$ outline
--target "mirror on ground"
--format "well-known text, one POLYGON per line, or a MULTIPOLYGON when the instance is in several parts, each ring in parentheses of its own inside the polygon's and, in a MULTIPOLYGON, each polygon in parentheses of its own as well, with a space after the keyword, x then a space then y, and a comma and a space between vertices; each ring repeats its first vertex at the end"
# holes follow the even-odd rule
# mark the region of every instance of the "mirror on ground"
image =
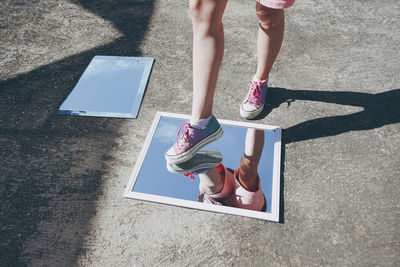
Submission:
POLYGON ((102 56, 95 56, 90 63, 84 72, 73 90, 60 107, 58 113, 66 115, 93 116, 108 117, 131 118, 136 118, 141 104, 145 89, 147 84, 154 59, 150 58, 134 57, 102 56))
MULTIPOLYGON (((167 167, 168 163, 164 155, 167 150, 176 142, 178 130, 185 121, 184 119, 165 116, 161 116, 156 126, 155 131, 142 162, 141 166, 136 166, 139 168, 135 182, 131 191, 134 192, 183 200, 198 202, 201 194, 199 187, 201 180, 201 174, 195 174, 192 180, 188 174, 170 172, 167 167)), ((261 151, 262 151, 257 170, 263 194, 267 202, 266 209, 267 214, 271 212, 271 205, 273 192, 275 155, 276 134, 275 130, 258 129, 255 127, 246 127, 221 123, 224 133, 221 138, 201 149, 201 151, 212 151, 219 152, 222 157, 222 165, 234 171, 238 169, 240 164, 241 159, 245 151, 252 142, 254 147, 262 145, 261 151), (254 132, 261 132, 263 138, 262 143, 258 142, 252 138, 254 132)))

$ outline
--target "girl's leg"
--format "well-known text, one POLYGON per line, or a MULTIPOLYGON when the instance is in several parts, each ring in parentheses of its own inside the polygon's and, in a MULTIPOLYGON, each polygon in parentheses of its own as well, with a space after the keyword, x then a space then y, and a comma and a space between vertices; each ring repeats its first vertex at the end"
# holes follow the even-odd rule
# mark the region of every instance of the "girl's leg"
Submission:
POLYGON ((224 37, 222 21, 223 14, 228 0, 189 0, 190 11, 193 27, 193 92, 192 115, 189 123, 185 123, 185 129, 179 140, 165 153, 166 160, 174 164, 178 164, 190 160, 199 149, 222 136, 223 132, 221 127, 216 118, 212 114, 213 101, 217 80, 219 70, 223 56, 224 46, 224 37))
POLYGON ((253 79, 250 83, 250 88, 241 106, 240 111, 241 116, 246 119, 252 119, 258 116, 262 111, 264 107, 267 90, 267 80, 269 73, 282 45, 284 29, 284 9, 275 9, 264 6, 257 2, 256 3, 256 10, 259 21, 259 27, 257 45, 258 60, 256 73, 253 79))
POLYGON ((264 130, 257 130, 249 128, 246 134, 245 148, 245 152, 240 161, 239 176, 239 181, 244 188, 249 191, 255 192, 258 188, 258 166, 261 156, 263 150, 264 142, 264 130))
POLYGON ((199 185, 199 189, 201 193, 212 195, 221 191, 224 185, 224 181, 221 176, 219 171, 215 168, 213 168, 204 173, 200 173, 199 176, 200 181, 199 185))
POLYGON ((257 69, 255 77, 260 80, 265 80, 268 76, 273 64, 277 57, 281 47, 283 39, 284 33, 284 9, 274 9, 264 6, 257 2, 256 3, 256 9, 257 15, 259 19, 259 27, 257 45, 258 60, 257 69))
POLYGON ((200 192, 215 200, 220 201, 221 204, 229 206, 237 206, 236 201, 235 195, 232 194, 235 188, 235 183, 233 175, 233 171, 224 167, 223 164, 219 164, 219 165, 211 169, 204 173, 199 174, 200 181, 199 188, 200 192))
POLYGON ((192 119, 198 120, 206 118, 212 115, 212 107, 219 69, 222 61, 224 49, 224 36, 222 20, 223 14, 228 0, 189 0, 190 13, 193 27, 193 91, 192 114, 192 119))
MULTIPOLYGON (((239 174, 239 181, 242 186, 249 191, 257 191, 258 187, 258 165, 260 160, 264 145, 264 131, 250 128, 246 132, 245 149, 244 154, 240 161, 239 174)), ((200 182, 199 186, 200 192, 207 194, 214 194, 221 191, 224 185, 225 180, 221 174, 221 171, 216 168, 212 168, 206 172, 199 174, 200 182)))

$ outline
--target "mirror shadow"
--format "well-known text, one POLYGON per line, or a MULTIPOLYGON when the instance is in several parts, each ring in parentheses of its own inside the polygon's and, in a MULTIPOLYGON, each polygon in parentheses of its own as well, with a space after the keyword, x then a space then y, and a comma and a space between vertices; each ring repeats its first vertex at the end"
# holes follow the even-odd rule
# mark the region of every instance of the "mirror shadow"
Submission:
POLYGON ((276 134, 275 130, 255 129, 221 123, 224 133, 218 140, 206 146, 195 154, 191 159, 183 163, 175 164, 167 161, 164 154, 177 140, 177 131, 186 120, 183 119, 161 116, 144 159, 132 190, 134 192, 218 205, 266 212, 271 214, 271 207, 274 179, 274 169, 276 134))
MULTIPOLYGON (((6 5, 15 6, 26 24, 47 22, 41 18, 51 10, 57 13, 60 24, 51 26, 51 31, 45 24, 42 31, 28 33, 40 35, 45 42, 43 49, 49 57, 61 55, 61 59, 35 68, 30 71, 16 75, 0 73, 0 104, 2 111, 0 115, 0 152, 2 170, 0 194, 1 211, 0 218, 1 223, 0 234, 2 241, 0 245, 2 266, 75 266, 78 259, 87 249, 86 238, 90 233, 90 224, 97 211, 97 201, 102 194, 103 184, 110 170, 114 167, 114 152, 118 146, 124 121, 107 118, 97 118, 61 116, 57 115, 58 108, 69 94, 92 58, 96 55, 143 56, 140 46, 144 40, 154 9, 154 0, 144 1, 107 0, 103 1, 85 0, 62 1, 68 6, 75 4, 83 11, 75 14, 75 18, 80 19, 88 12, 111 23, 123 35, 113 41, 70 56, 64 51, 55 51, 56 44, 64 34, 59 27, 68 21, 68 12, 54 11, 54 7, 63 5, 49 1, 42 1, 40 5, 35 1, 6 1, 6 5)), ((6 8, 1 27, 6 30, 2 39, 15 38, 15 46, 20 47, 18 34, 20 25, 6 8)), ((31 59, 22 48, 17 60, 23 65, 31 59)), ((92 35, 101 34, 102 27, 98 27, 98 32, 87 32, 92 35)), ((5 68, 20 67, 20 63, 10 66, 5 62, 5 68)), ((23 43, 30 43, 27 38, 23 43)), ((81 33, 87 31, 85 26, 81 33)))

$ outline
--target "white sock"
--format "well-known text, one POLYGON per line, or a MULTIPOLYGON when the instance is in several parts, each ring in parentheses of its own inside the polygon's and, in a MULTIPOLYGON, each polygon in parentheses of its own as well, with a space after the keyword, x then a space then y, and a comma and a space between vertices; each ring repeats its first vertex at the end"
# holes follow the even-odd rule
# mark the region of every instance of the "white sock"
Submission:
POLYGON ((204 119, 200 119, 198 120, 194 119, 190 119, 190 125, 194 128, 198 129, 202 129, 206 128, 206 127, 210 121, 212 117, 212 115, 204 119))
MULTIPOLYGON (((254 76, 253 79, 253 81, 259 82, 264 81, 257 78, 254 76)), ((268 77, 264 80, 267 80, 268 82, 268 77)))

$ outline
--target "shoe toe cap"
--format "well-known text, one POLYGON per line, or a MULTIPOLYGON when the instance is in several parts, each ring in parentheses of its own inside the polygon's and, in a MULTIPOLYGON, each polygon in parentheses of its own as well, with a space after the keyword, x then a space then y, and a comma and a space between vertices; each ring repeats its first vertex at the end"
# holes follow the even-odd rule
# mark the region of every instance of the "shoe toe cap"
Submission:
POLYGON ((166 151, 165 155, 168 156, 175 156, 176 154, 176 152, 174 146, 171 147, 171 148, 166 151))
POLYGON ((242 105, 242 109, 247 112, 253 112, 257 110, 257 107, 253 104, 247 102, 242 105))

